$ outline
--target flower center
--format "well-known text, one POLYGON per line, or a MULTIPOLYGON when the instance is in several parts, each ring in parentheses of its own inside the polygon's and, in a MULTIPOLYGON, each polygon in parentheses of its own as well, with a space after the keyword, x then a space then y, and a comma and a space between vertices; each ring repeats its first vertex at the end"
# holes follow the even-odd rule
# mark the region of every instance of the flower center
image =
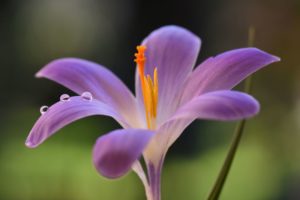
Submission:
POLYGON ((135 53, 135 57, 136 57, 134 61, 136 62, 138 69, 139 76, 140 80, 144 104, 145 114, 148 128, 151 129, 155 129, 156 127, 157 104, 158 102, 158 81, 157 68, 155 67, 153 75, 153 80, 149 74, 145 75, 144 73, 145 67, 145 63, 146 59, 145 54, 146 46, 137 46, 137 53, 135 53))

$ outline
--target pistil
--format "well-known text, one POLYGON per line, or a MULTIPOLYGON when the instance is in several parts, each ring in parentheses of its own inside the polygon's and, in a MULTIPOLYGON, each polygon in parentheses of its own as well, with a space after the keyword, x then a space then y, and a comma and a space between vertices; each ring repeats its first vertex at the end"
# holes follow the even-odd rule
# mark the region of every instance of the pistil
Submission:
POLYGON ((155 129, 156 127, 157 106, 158 102, 158 81, 157 68, 154 69, 153 76, 153 80, 149 74, 145 75, 145 64, 146 60, 145 53, 146 47, 144 46, 137 46, 137 53, 135 53, 135 57, 136 57, 134 61, 136 62, 138 69, 139 76, 140 80, 142 93, 143 97, 145 113, 145 115, 147 123, 147 127, 150 129, 155 129))

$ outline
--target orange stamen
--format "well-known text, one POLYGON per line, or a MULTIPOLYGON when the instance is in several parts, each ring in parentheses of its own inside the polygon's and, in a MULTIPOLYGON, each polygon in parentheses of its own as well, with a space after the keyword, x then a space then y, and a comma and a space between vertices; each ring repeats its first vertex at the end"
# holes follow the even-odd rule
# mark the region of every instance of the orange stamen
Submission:
POLYGON ((158 81, 157 68, 154 69, 153 82, 150 75, 146 75, 144 74, 145 64, 146 59, 145 54, 146 47, 144 46, 137 46, 137 53, 135 53, 135 57, 136 57, 134 61, 136 62, 138 68, 139 78, 140 76, 141 87, 144 103, 145 114, 148 128, 153 130, 156 126, 155 125, 155 121, 157 113, 158 93, 158 81))

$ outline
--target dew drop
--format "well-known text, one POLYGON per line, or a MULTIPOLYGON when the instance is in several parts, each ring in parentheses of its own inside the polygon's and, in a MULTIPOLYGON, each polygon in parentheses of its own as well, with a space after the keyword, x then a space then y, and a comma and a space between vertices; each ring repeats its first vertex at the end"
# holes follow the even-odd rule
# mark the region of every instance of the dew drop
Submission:
POLYGON ((44 105, 45 106, 41 106, 40 111, 41 114, 45 114, 49 108, 48 106, 44 105))
POLYGON ((65 101, 70 101, 70 96, 67 94, 62 94, 60 97, 60 101, 67 102, 65 101))
POLYGON ((93 100, 93 97, 91 93, 89 92, 83 92, 81 96, 84 100, 88 100, 89 101, 93 100))

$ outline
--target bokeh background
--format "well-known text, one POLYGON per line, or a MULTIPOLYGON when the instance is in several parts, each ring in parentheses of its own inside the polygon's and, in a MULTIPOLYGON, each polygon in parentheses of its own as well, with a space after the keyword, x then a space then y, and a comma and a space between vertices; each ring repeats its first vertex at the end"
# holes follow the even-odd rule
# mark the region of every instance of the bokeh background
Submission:
MULTIPOLYGON (((184 26, 201 37, 203 43, 199 61, 227 50, 247 46, 248 31, 249 25, 256 28, 255 46, 282 58, 282 62, 273 64, 255 74, 252 94, 261 102, 261 114, 248 122, 237 156, 221 197, 225 200, 241 199, 246 200, 293 200, 300 199, 300 128, 300 0, 215 0, 211 1, 191 0, 167 0, 163 1, 123 0, 0 0, 0 90, 0 200, 72 200, 121 199, 136 200, 145 199, 142 185, 133 172, 118 180, 109 180, 98 175, 91 162, 91 150, 96 138, 105 133, 118 127, 117 123, 106 117, 93 117, 81 120, 67 127, 36 149, 27 149, 24 144, 25 138, 39 115, 40 106, 54 104, 64 92, 74 96, 72 92, 48 80, 39 80, 33 77, 40 68, 53 59, 63 57, 79 57, 95 61, 109 67, 114 72, 133 90, 135 66, 133 62, 135 47, 150 31, 163 25, 174 24, 184 26)), ((173 146, 168 154, 163 172, 162 185, 162 196, 164 200, 205 199, 213 184, 227 151, 236 122, 229 123, 205 121, 197 121, 191 125, 173 146)))

